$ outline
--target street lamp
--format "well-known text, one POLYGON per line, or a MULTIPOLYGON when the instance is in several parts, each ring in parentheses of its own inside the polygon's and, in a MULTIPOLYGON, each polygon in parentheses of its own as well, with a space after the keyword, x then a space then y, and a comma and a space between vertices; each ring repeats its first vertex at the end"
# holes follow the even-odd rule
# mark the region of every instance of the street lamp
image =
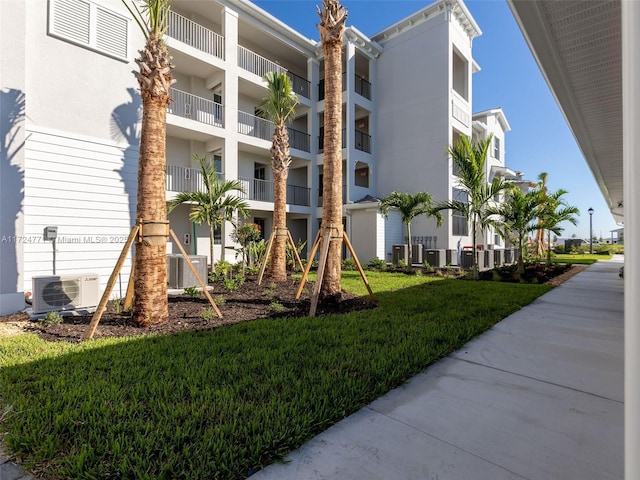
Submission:
POLYGON ((592 225, 592 221, 594 210, 593 208, 589 208, 588 211, 588 212, 590 216, 590 240, 589 238, 590 246, 590 254, 593 254, 593 240, 592 225))

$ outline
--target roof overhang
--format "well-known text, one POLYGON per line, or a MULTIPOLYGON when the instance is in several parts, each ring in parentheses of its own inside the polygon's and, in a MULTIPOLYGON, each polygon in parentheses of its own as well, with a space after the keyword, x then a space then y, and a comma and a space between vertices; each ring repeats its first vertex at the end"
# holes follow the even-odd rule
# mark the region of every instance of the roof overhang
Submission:
POLYGON ((617 0, 595 2, 589 1, 560 2, 556 0, 507 0, 513 14, 573 134, 616 221, 623 221, 623 165, 621 19, 621 3, 617 0))

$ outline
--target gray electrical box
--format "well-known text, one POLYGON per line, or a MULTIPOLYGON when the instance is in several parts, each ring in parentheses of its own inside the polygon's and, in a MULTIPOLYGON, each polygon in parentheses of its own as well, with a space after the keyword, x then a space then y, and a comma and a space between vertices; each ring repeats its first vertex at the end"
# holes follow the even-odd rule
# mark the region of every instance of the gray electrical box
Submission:
POLYGON ((44 228, 43 237, 44 241, 52 241, 56 239, 57 237, 57 226, 48 226, 44 228))

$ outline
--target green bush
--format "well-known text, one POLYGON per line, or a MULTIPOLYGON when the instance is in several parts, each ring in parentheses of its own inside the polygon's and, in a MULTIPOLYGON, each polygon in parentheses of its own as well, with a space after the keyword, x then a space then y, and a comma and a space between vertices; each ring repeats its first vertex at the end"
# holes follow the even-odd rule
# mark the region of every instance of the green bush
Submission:
POLYGON ((200 292, 196 286, 190 286, 184 288, 183 293, 188 296, 192 298, 194 298, 199 297, 200 293, 200 292))
POLYGON ((352 271, 356 270, 356 264, 355 260, 351 257, 347 258, 342 261, 342 270, 348 271, 352 271))
POLYGON ((387 267, 386 262, 383 260, 376 257, 374 257, 368 264, 368 269, 373 270, 381 271, 386 269, 387 267))
POLYGON ((61 324, 63 320, 63 318, 59 312, 55 311, 48 311, 44 318, 39 319, 39 322, 46 325, 61 324))

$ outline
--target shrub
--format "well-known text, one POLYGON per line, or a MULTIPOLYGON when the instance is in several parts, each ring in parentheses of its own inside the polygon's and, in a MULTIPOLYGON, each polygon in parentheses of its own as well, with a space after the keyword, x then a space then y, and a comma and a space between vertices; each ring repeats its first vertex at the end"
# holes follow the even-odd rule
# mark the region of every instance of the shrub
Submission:
POLYGON ((379 270, 377 271, 385 270, 387 266, 385 261, 376 257, 374 257, 368 264, 368 268, 372 270, 379 270))
POLYGON ((197 297, 201 294, 196 286, 188 286, 190 287, 185 287, 183 291, 185 295, 190 296, 188 297, 195 298, 197 297))
POLYGON ((207 321, 211 321, 217 317, 217 315, 215 311, 212 307, 208 307, 201 312, 201 318, 207 321))
POLYGON ((269 311, 273 314, 280 314, 284 312, 285 312, 286 308, 280 303, 276 301, 272 301, 269 306, 269 311))
POLYGON ((356 265, 355 260, 351 257, 347 258, 342 261, 342 269, 347 271, 351 271, 356 270, 356 265))
POLYGON ((56 311, 49 311, 45 316, 45 317, 39 320, 41 323, 46 325, 61 324, 63 320, 63 317, 56 311))
MULTIPOLYGON (((286 245, 286 266, 289 271, 295 271, 298 267, 297 263, 292 246, 288 242, 286 245)), ((296 244, 295 248, 299 257, 305 247, 307 242, 305 241, 298 240, 297 244, 296 244)))

